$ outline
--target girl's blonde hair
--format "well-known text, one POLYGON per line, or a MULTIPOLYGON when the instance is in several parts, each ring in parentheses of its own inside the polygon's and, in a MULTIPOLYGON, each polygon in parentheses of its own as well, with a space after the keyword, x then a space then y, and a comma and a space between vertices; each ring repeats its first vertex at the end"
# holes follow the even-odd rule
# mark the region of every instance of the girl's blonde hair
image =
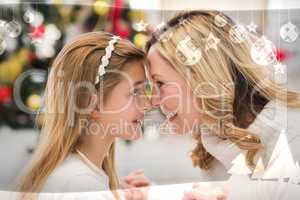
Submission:
MULTIPOLYGON (((253 170, 254 166, 254 157, 256 153, 262 146, 259 136, 246 129, 251 122, 262 109, 267 102, 276 98, 290 106, 300 107, 299 95, 295 92, 289 91, 275 82, 275 80, 267 66, 260 66, 253 61, 250 53, 250 49, 257 37, 254 35, 246 32, 245 42, 233 42, 231 32, 236 25, 231 19, 222 13, 217 11, 189 11, 178 14, 167 22, 165 26, 155 31, 146 46, 147 52, 153 44, 159 54, 171 64, 179 74, 183 77, 193 90, 194 94, 198 97, 199 103, 206 114, 218 121, 221 132, 216 134, 221 138, 228 139, 237 145, 242 149, 247 151, 246 158, 247 163, 253 170), (191 66, 185 66, 179 56, 176 54, 177 46, 183 39, 189 37, 191 43, 192 53, 196 51, 195 47, 200 48, 202 53, 201 58, 197 63, 191 66), (217 49, 211 48, 206 48, 210 41, 206 40, 211 34, 220 40, 217 45, 217 49), (217 19, 224 19, 226 23, 218 26, 216 22, 217 19), (198 87, 204 83, 209 83, 209 87, 198 87), (209 97, 204 94, 211 94, 209 97)), ((196 147, 192 153, 192 158, 194 165, 198 166, 202 169, 210 169, 214 157, 205 150, 199 133, 194 136, 198 142, 196 147)))
MULTIPOLYGON (((21 179, 19 187, 21 192, 31 193, 40 191, 47 178, 53 171, 56 167, 62 163, 68 154, 74 151, 84 133, 81 127, 81 120, 89 120, 89 112, 77 112, 73 109, 86 109, 90 104, 91 91, 86 87, 77 88, 76 93, 74 87, 82 83, 90 83, 94 88, 96 93, 102 98, 104 103, 111 90, 120 82, 121 78, 120 73, 109 73, 109 71, 102 77, 100 83, 94 85, 102 57, 105 53, 105 49, 112 37, 111 34, 103 32, 91 32, 79 36, 72 41, 65 45, 55 59, 48 78, 45 94, 45 113, 43 113, 44 122, 42 127, 40 139, 39 143, 29 167, 24 175, 21 179)), ((144 63, 145 55, 143 51, 135 47, 130 41, 120 39, 115 45, 115 49, 112 54, 106 70, 121 71, 124 65, 136 61, 144 63)), ((109 178, 109 185, 111 190, 117 189, 119 185, 119 180, 116 172, 115 163, 115 141, 110 148, 108 156, 104 160, 103 167, 109 178)))

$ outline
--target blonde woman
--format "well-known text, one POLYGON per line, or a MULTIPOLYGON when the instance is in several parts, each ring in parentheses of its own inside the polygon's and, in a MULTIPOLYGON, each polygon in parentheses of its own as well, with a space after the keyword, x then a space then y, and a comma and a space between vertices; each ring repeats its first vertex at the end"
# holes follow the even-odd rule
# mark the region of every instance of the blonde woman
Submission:
POLYGON ((220 12, 214 11, 191 11, 181 13, 171 19, 163 26, 157 29, 153 34, 146 47, 150 64, 150 71, 155 87, 152 103, 154 107, 160 107, 166 116, 171 128, 178 134, 192 132, 198 142, 192 153, 193 164, 206 171, 206 179, 198 181, 213 180, 225 180, 233 174, 246 173, 237 171, 238 167, 231 169, 234 159, 241 155, 244 160, 243 165, 249 168, 252 174, 260 162, 260 172, 267 173, 261 178, 286 178, 293 177, 288 173, 294 168, 293 164, 275 160, 281 156, 279 152, 286 152, 289 148, 295 162, 300 160, 300 155, 295 152, 296 148, 300 145, 300 140, 296 137, 299 133, 300 113, 300 102, 298 94, 289 90, 278 84, 274 78, 274 72, 271 65, 258 65, 251 56, 251 46, 260 38, 242 29, 236 29, 237 33, 232 32, 237 26, 230 18, 220 12), (279 150, 277 156, 271 155, 279 137, 285 131, 284 135, 290 144, 279 150), (289 120, 287 124, 287 114, 289 120))
POLYGON ((92 32, 81 35, 65 45, 54 61, 48 80, 46 88, 44 120, 41 136, 38 146, 31 162, 20 182, 20 191, 24 193, 47 192, 82 192, 120 189, 121 186, 130 187, 147 186, 149 183, 141 171, 136 172, 127 177, 121 184, 116 171, 115 160, 115 139, 119 138, 132 140, 140 138, 141 132, 141 123, 145 113, 151 106, 144 93, 145 79, 144 65, 145 61, 145 54, 128 41, 104 32, 92 32))

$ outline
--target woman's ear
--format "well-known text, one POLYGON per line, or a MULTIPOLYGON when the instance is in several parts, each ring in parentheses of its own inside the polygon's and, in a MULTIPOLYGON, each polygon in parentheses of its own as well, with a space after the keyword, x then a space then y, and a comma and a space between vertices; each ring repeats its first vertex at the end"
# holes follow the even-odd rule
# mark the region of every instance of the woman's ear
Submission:
POLYGON ((92 105, 92 107, 91 114, 90 114, 92 119, 96 119, 99 118, 101 113, 100 112, 101 108, 100 110, 100 105, 98 103, 98 95, 96 94, 92 94, 90 97, 90 105, 92 105))

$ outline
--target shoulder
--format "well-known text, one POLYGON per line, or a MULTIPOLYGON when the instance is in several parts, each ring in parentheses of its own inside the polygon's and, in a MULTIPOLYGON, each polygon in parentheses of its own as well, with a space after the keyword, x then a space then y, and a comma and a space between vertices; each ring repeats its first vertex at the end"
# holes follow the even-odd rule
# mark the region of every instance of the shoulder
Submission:
POLYGON ((269 168, 271 163, 279 169, 283 169, 279 164, 282 160, 279 162, 280 158, 285 158, 287 160, 282 164, 288 165, 287 159, 290 158, 291 161, 289 165, 293 168, 295 162, 300 162, 300 154, 298 148, 300 145, 300 109, 296 108, 292 108, 282 103, 274 101, 270 101, 264 108, 257 116, 255 120, 247 129, 251 131, 259 136, 263 144, 264 148, 260 151, 260 155, 257 155, 257 159, 261 156, 263 160, 266 167, 269 168))
POLYGON ((53 177, 67 177, 72 176, 75 174, 73 173, 80 174, 85 173, 90 170, 89 169, 79 158, 78 155, 72 153, 70 154, 69 154, 61 164, 57 166, 50 176, 50 178, 53 177))
POLYGON ((262 111, 257 115, 255 121, 249 127, 254 126, 253 127, 257 126, 261 127, 262 126, 267 126, 271 128, 280 130, 284 128, 285 129, 289 129, 288 125, 292 124, 290 122, 297 122, 298 125, 300 121, 300 108, 293 108, 289 107, 284 103, 282 103, 278 101, 270 101, 270 102, 266 104, 262 111), (286 120, 291 120, 288 124, 286 120))
POLYGON ((70 154, 64 161, 64 162, 55 169, 47 179, 41 192, 74 192, 95 191, 107 190, 109 189, 106 177, 102 177, 98 176, 85 165, 76 155, 70 154))
POLYGON ((300 109, 291 108, 284 104, 279 102, 274 101, 270 101, 264 108, 256 117, 254 121, 248 128, 248 130, 252 131, 260 137, 265 146, 274 145, 277 141, 280 133, 286 132, 287 138, 289 139, 295 137, 295 134, 298 134, 300 130, 300 109))
POLYGON ((62 190, 65 192, 79 192, 98 191, 109 190, 109 188, 107 184, 104 180, 99 179, 99 178, 92 175, 88 173, 81 173, 72 176, 68 178, 62 186, 62 190))

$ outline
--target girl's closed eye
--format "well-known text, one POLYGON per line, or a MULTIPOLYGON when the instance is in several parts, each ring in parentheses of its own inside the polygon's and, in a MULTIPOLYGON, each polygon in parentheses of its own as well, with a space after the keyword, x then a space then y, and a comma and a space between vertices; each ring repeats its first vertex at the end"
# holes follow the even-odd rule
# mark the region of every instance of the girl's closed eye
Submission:
POLYGON ((139 85, 132 88, 130 95, 135 96, 135 97, 143 95, 145 93, 145 89, 144 86, 145 88, 144 84, 139 84, 139 85))
POLYGON ((133 96, 139 96, 141 93, 140 89, 138 88, 134 88, 131 93, 133 96))

